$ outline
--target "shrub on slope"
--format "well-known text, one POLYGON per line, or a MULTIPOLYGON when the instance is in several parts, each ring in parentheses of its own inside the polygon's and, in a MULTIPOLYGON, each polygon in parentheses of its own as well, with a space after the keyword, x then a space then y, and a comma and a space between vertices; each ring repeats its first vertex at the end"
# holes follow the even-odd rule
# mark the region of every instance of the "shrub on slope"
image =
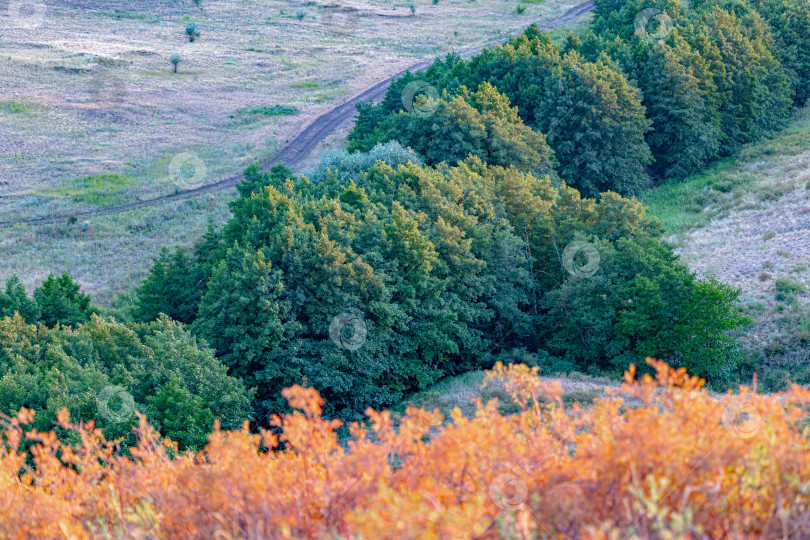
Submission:
POLYGON ((494 399, 469 419, 456 412, 447 420, 437 413, 412 408, 396 427, 389 413, 369 410, 369 425, 351 425, 352 440, 341 446, 335 431, 341 422, 322 419, 323 400, 313 388, 294 387, 284 392, 296 412, 273 419, 277 432, 214 431, 204 452, 171 458, 177 450, 142 423, 137 447, 125 458, 88 426, 69 425, 67 413, 58 415, 63 428, 75 431, 82 441, 68 450, 47 434, 27 433, 40 442, 31 465, 16 451, 31 415, 24 411, 6 425, 0 449, 0 536, 9 536, 106 538, 112 530, 125 537, 214 538, 517 538, 558 537, 595 539, 622 538, 777 538, 805 536, 810 513, 806 482, 810 469, 810 446, 806 430, 810 391, 796 387, 782 395, 764 396, 743 387, 737 396, 711 397, 701 386, 702 381, 654 361, 656 376, 635 380, 632 366, 617 396, 597 399, 589 409, 562 408, 558 386, 541 382, 527 366, 497 367, 491 377, 500 381, 522 407, 518 415, 502 416, 494 399))

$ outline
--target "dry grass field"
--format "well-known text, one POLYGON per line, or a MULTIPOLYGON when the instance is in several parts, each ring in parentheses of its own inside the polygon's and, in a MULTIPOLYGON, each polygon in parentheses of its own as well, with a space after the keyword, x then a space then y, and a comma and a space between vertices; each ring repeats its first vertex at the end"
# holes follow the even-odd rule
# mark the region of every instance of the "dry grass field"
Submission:
POLYGON ((712 276, 741 289, 740 308, 752 318, 753 324, 741 331, 740 340, 751 355, 765 359, 764 382, 767 390, 786 389, 786 373, 803 385, 810 382, 810 211, 810 108, 796 111, 794 120, 788 128, 763 140, 745 147, 737 158, 724 160, 714 164, 705 171, 682 182, 662 186, 645 194, 644 200, 652 214, 662 219, 682 260, 701 275, 712 276))
MULTIPOLYGON (((556 18, 574 4, 551 0, 541 3, 507 0, 441 0, 410 3, 379 0, 335 3, 237 0, 165 1, 68 0, 63 2, 10 0, 0 3, 0 221, 28 219, 139 201, 204 185, 241 172, 249 163, 268 160, 314 118, 382 79, 420 61, 518 32, 530 23, 556 18), (191 43, 185 29, 190 22, 197 23, 200 35, 191 43), (175 74, 170 59, 174 53, 182 57, 175 74)), ((109 216, 48 225, 22 226, 0 230, 0 279, 17 272, 30 289, 52 271, 70 270, 99 303, 109 306, 115 296, 130 291, 161 247, 190 243, 204 231, 208 220, 224 221, 231 190, 109 216)), ((341 144, 339 133, 324 145, 341 144)))

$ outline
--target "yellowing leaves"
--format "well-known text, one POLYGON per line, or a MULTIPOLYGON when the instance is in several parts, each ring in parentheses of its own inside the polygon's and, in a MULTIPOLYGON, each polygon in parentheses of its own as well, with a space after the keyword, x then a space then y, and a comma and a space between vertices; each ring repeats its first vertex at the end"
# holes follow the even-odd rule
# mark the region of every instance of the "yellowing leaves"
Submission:
POLYGON ((315 389, 295 386, 283 392, 297 412, 274 418, 274 432, 222 431, 217 426, 203 452, 177 455, 177 445, 160 437, 141 417, 137 446, 124 455, 93 426, 73 425, 65 412, 58 419, 80 442, 69 448, 52 433, 24 432, 32 443, 29 465, 21 448, 21 435, 31 413, 5 419, 0 450, 0 537, 107 538, 110 530, 125 538, 435 538, 644 538, 801 537, 810 513, 810 446, 804 429, 810 392, 797 388, 777 396, 763 396, 743 387, 739 395, 713 396, 702 389, 702 381, 651 359, 656 375, 638 380, 632 367, 617 395, 597 400, 591 408, 562 407, 560 385, 539 379, 535 368, 497 365, 487 378, 500 383, 524 410, 517 415, 501 416, 495 403, 480 404, 473 418, 409 408, 397 424, 388 412, 369 411, 370 427, 350 425, 351 440, 338 440, 339 422, 321 418, 324 401, 315 389), (729 424, 729 412, 744 419, 729 424))

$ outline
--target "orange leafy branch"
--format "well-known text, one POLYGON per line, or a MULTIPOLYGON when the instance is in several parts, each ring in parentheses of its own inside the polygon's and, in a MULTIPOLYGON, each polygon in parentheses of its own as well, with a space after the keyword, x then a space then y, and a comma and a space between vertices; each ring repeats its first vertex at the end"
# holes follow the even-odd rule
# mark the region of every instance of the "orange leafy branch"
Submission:
POLYGON ((651 360, 656 375, 637 379, 632 365, 625 376, 625 386, 614 396, 597 399, 592 406, 563 408, 560 385, 538 379, 536 368, 497 365, 487 378, 502 385, 523 410, 510 417, 499 413, 496 402, 479 403, 475 415, 467 419, 457 409, 446 420, 439 412, 409 408, 397 423, 388 412, 369 411, 369 426, 352 424, 350 441, 338 441, 339 422, 322 418, 323 400, 313 388, 294 387, 284 391, 296 411, 274 418, 279 433, 213 430, 206 448, 197 454, 177 454, 177 444, 163 439, 140 417, 137 446, 122 455, 116 441, 106 441, 92 424, 73 424, 65 412, 59 415, 60 426, 77 434, 76 443, 68 445, 52 434, 26 429, 33 416, 29 410, 2 420, 0 458, 0 538, 159 538, 490 538, 765 538, 804 537, 810 518, 810 431, 807 420, 810 390, 795 387, 781 394, 766 397, 743 387, 737 395, 713 396, 703 389, 703 380, 651 360), (26 440, 34 443, 27 454, 21 449, 26 440))

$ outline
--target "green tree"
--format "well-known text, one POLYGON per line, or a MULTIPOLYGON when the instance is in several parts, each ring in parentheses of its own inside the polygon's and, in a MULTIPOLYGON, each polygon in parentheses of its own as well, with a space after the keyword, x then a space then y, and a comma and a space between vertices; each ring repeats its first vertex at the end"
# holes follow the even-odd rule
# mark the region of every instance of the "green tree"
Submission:
POLYGON ((170 61, 173 66, 174 73, 177 73, 178 65, 182 60, 181 56, 177 53, 173 53, 170 58, 170 61))
MULTIPOLYGON (((401 95, 407 84, 421 81, 452 93, 462 86, 475 89, 482 83, 488 83, 504 94, 527 126, 544 135, 559 164, 557 171, 562 179, 592 197, 608 189, 626 193, 637 193, 647 182, 645 167, 653 160, 643 135, 648 128, 639 92, 604 58, 589 63, 573 49, 564 54, 545 33, 533 25, 523 34, 501 46, 484 51, 467 62, 455 57, 434 63, 425 73, 407 74, 394 82, 380 104, 359 108, 358 120, 350 135, 351 149, 367 149, 379 140, 373 133, 390 129, 391 116, 401 111, 401 95)), ((440 147, 438 142, 421 140, 422 145, 431 144, 440 147)))
POLYGON ((669 248, 657 240, 662 230, 659 222, 646 216, 644 207, 637 201, 606 191, 598 201, 581 198, 577 191, 564 186, 558 189, 516 170, 496 171, 495 189, 516 231, 525 231, 526 253, 530 255, 537 315, 533 333, 534 343, 550 370, 577 370, 585 372, 618 374, 631 362, 638 364, 647 356, 665 359, 674 365, 684 365, 720 384, 729 382, 740 359, 739 349, 728 333, 744 321, 736 312, 735 303, 740 291, 713 281, 699 281, 669 248), (578 244, 587 248, 580 250, 587 260, 566 259, 566 248, 578 244), (587 273, 576 272, 577 266, 589 268, 587 273))
POLYGON ((700 56, 693 53, 687 43, 676 33, 672 38, 672 46, 662 41, 653 45, 639 44, 641 58, 637 68, 638 81, 647 115, 651 122, 651 129, 646 138, 655 159, 655 167, 660 175, 667 177, 682 177, 698 171, 708 162, 717 156, 720 142, 719 116, 713 100, 712 93, 714 86, 710 79, 703 78, 705 64, 700 56))
POLYGON ((738 293, 694 278, 669 249, 658 242, 662 224, 645 215, 644 207, 636 200, 605 191, 598 200, 583 198, 577 190, 511 167, 492 166, 473 156, 454 166, 422 167, 412 163, 393 167, 381 161, 347 179, 330 173, 316 182, 257 172, 253 181, 261 189, 247 190, 230 206, 234 215, 217 238, 230 247, 216 262, 192 329, 213 346, 230 371, 256 390, 255 415, 260 421, 284 408, 279 390, 293 383, 314 385, 328 400, 326 414, 356 420, 368 406, 383 408, 447 375, 483 368, 512 349, 522 349, 559 368, 611 371, 632 358, 639 365, 645 353, 699 369, 718 379, 733 371, 737 358, 733 343, 724 333, 738 321, 726 318, 738 293), (571 268, 582 264, 565 250, 575 242, 592 242, 603 259, 594 266, 593 282, 572 279, 571 268), (688 303, 706 297, 708 305, 698 308, 688 303), (594 329, 581 341, 582 328, 594 329), (632 309, 621 302, 633 297, 632 309), (595 296, 577 299, 578 292, 595 296))
POLYGON ((644 138, 648 125, 638 91, 604 57, 590 63, 575 50, 562 54, 558 46, 535 27, 530 27, 525 33, 494 49, 488 50, 471 60, 470 75, 473 79, 489 81, 505 94, 518 109, 525 123, 544 134, 559 163, 557 171, 561 178, 588 196, 595 196, 610 189, 625 194, 637 193, 648 182, 644 168, 651 162, 651 155, 644 138))
POLYGON ((163 433, 173 433, 172 440, 176 441, 181 448, 203 448, 207 442, 207 438, 215 419, 213 413, 210 408, 206 407, 202 397, 191 393, 177 375, 171 374, 168 380, 157 393, 147 398, 146 413, 154 427, 163 433))
POLYGON ((496 328, 508 333, 510 338, 525 336, 528 326, 523 308, 527 277, 520 244, 503 216, 496 217, 497 208, 491 191, 478 193, 487 183, 482 177, 474 182, 463 168, 451 175, 412 164, 393 168, 380 161, 352 182, 328 175, 318 183, 273 180, 261 191, 240 199, 233 207, 234 217, 223 232, 228 241, 257 247, 281 274, 292 317, 302 326, 295 339, 287 339, 273 354, 286 355, 284 360, 335 404, 330 411, 353 418, 369 406, 385 406, 401 398, 404 392, 427 386, 443 375, 486 365, 496 328), (335 339, 333 329, 345 316, 364 321, 365 336, 360 347, 348 349, 335 339), (468 198, 459 201, 457 194, 467 191, 468 198))
POLYGON ((178 248, 172 255, 165 246, 155 260, 148 276, 141 284, 137 292, 137 303, 133 314, 136 320, 144 322, 155 320, 163 313, 173 319, 187 324, 193 322, 199 302, 204 291, 206 276, 202 275, 196 262, 185 249, 178 248))
POLYGON ((720 118, 721 150, 723 154, 733 154, 744 144, 757 140, 768 132, 784 125, 791 102, 790 98, 791 92, 785 72, 770 48, 767 28, 759 16, 754 13, 745 28, 735 14, 716 7, 704 11, 699 20, 684 28, 684 36, 693 48, 709 63, 710 71, 716 90, 715 97, 720 118))
POLYGON ((36 302, 32 299, 28 297, 27 292, 16 274, 7 279, 5 291, 0 291, 0 318, 5 317, 12 317, 15 313, 19 313, 24 319, 30 323, 34 323, 39 320, 40 314, 40 309, 36 302))
POLYGON ((796 0, 757 0, 751 3, 756 11, 763 16, 769 25, 773 39, 773 50, 784 69, 790 83, 793 93, 793 101, 796 106, 804 106, 810 96, 810 8, 803 2, 796 0))
POLYGON ((537 128, 544 133, 560 164, 558 171, 562 178, 588 196, 595 196, 602 192, 610 190, 625 194, 638 194, 647 183, 647 175, 644 169, 653 159, 644 137, 649 125, 637 90, 619 73, 603 62, 587 63, 575 51, 564 56, 543 83, 538 99, 530 101, 537 128))
POLYGON ((425 72, 413 73, 409 71, 392 81, 383 99, 377 103, 365 103, 361 102, 356 105, 358 113, 355 123, 347 138, 349 153, 359 150, 368 151, 377 143, 366 140, 375 130, 379 125, 391 115, 405 110, 403 95, 409 85, 417 85, 418 90, 412 97, 417 99, 425 95, 430 88, 438 90, 447 89, 450 93, 455 92, 459 85, 458 78, 449 74, 463 64, 459 56, 450 54, 445 61, 438 60, 425 72))
POLYGON ((196 38, 200 35, 199 25, 195 22, 190 22, 185 26, 185 31, 189 38, 189 42, 194 42, 196 38))
POLYGON ((259 393, 258 399, 264 401, 274 398, 280 401, 280 391, 286 386, 301 382, 301 372, 291 365, 285 365, 284 358, 279 356, 281 345, 295 335, 299 324, 289 318, 290 304, 283 298, 284 290, 280 272, 272 269, 272 264, 266 261, 261 252, 235 244, 215 269, 209 283, 207 294, 201 299, 198 316, 192 328, 213 347, 224 364, 229 367, 231 374, 244 380, 248 387, 256 387, 259 393))
POLYGON ((221 237, 221 231, 216 230, 213 223, 209 222, 207 232, 199 241, 190 255, 184 248, 179 248, 171 255, 165 247, 154 261, 149 274, 138 288, 136 303, 132 313, 135 320, 141 322, 149 322, 164 314, 175 320, 188 324, 192 323, 196 317, 199 303, 205 292, 214 267, 222 258, 226 250, 221 237))
POLYGON ((294 172, 290 168, 283 164, 275 165, 269 172, 269 174, 260 174, 259 165, 255 164, 247 168, 244 175, 244 180, 236 185, 237 189, 241 197, 247 197, 252 193, 260 190, 269 183, 269 178, 277 182, 294 177, 294 172))
MULTIPOLYGON (((227 375, 227 368, 215 359, 212 350, 200 345, 184 326, 164 317, 147 324, 124 324, 104 321, 96 316, 77 328, 47 328, 26 324, 20 316, 0 320, 0 382, 0 413, 13 414, 23 406, 36 411, 35 428, 44 431, 52 430, 58 409, 67 408, 74 420, 87 421, 94 420, 108 438, 123 437, 127 446, 135 443, 132 427, 137 423, 136 411, 144 412, 149 420, 160 427, 162 434, 180 442, 181 449, 202 447, 215 419, 219 419, 224 429, 236 429, 251 418, 250 406, 252 395, 239 380, 227 375)), ((58 435, 69 439, 71 434, 57 430, 58 435)))
POLYGON ((698 2, 685 2, 678 0, 629 0, 625 1, 609 0, 595 0, 594 5, 594 18, 592 26, 593 31, 608 41, 612 41, 616 38, 625 42, 636 41, 640 39, 647 41, 652 44, 666 38, 669 31, 690 15, 689 8, 694 8, 698 2))
POLYGON ((88 294, 80 292, 80 285, 74 281, 68 273, 64 272, 60 277, 52 274, 34 291, 34 298, 40 309, 40 322, 48 326, 54 326, 58 323, 67 326, 75 325, 86 322, 94 311, 90 304, 91 300, 88 294))
POLYGON ((638 365, 640 359, 651 357, 662 359, 674 366, 686 366, 690 372, 704 377, 721 386, 729 384, 742 357, 739 347, 727 333, 745 320, 737 314, 734 304, 741 291, 713 281, 700 281, 684 266, 677 263, 677 255, 644 234, 611 242, 596 239, 593 243, 599 254, 599 267, 595 275, 586 277, 566 276, 563 285, 549 293, 544 300, 546 324, 541 327, 542 338, 548 351, 581 372, 620 374, 630 362, 638 365))
POLYGON ((370 147, 380 142, 395 140, 419 153, 428 164, 446 163, 454 165, 472 155, 494 165, 507 166, 511 165, 540 175, 553 174, 554 161, 553 152, 546 143, 544 136, 525 125, 519 116, 516 108, 510 106, 509 100, 488 83, 482 83, 477 92, 471 93, 463 86, 454 97, 446 93, 439 99, 432 102, 428 97, 417 103, 419 110, 411 113, 404 111, 392 116, 372 133, 365 145, 370 147))
POLYGON ((629 78, 636 80, 643 93, 648 115, 652 121, 652 131, 646 136, 655 157, 657 173, 668 176, 681 176, 697 170, 716 154, 732 155, 744 144, 754 141, 784 124, 791 101, 801 103, 807 96, 805 80, 810 71, 801 51, 809 51, 808 10, 799 8, 794 11, 780 0, 750 3, 739 0, 696 0, 688 4, 674 0, 630 0, 621 4, 609 0, 597 0, 593 28, 598 36, 588 36, 580 50, 591 59, 604 51, 618 61, 629 78))
MULTIPOLYGON (((292 318, 302 325, 297 337, 278 344, 278 353, 300 368, 296 373, 339 404, 329 412, 344 415, 368 405, 385 405, 406 391, 421 388, 444 375, 487 366, 495 355, 518 346, 541 353, 582 370, 613 370, 618 362, 654 350, 656 355, 715 373, 713 365, 733 366, 737 362, 732 342, 723 333, 738 322, 732 318, 716 326, 711 317, 730 313, 736 293, 712 295, 716 287, 695 281, 673 253, 654 238, 662 232, 660 224, 646 216, 642 204, 606 191, 599 200, 585 199, 574 189, 514 169, 488 165, 473 157, 453 167, 436 169, 411 165, 393 168, 380 162, 348 183, 330 176, 317 183, 280 181, 234 204, 234 217, 223 236, 256 245, 280 272, 292 318), (666 285, 658 300, 645 307, 645 318, 631 331, 613 321, 603 330, 602 338, 614 348, 625 341, 648 343, 648 348, 628 346, 618 352, 606 346, 588 355, 579 350, 582 345, 566 337, 567 327, 555 296, 571 275, 561 262, 561 253, 569 243, 593 237, 606 244, 606 269, 611 269, 611 252, 622 270, 611 280, 613 289, 629 288, 649 259, 648 278, 666 285), (367 331, 361 348, 345 351, 329 339, 328 326, 341 311, 364 320, 367 331), (707 309, 673 322, 668 304, 680 305, 687 292, 694 299, 699 293, 709 299, 707 309), (696 347, 677 342, 702 325, 711 331, 696 347), (656 335, 667 324, 671 339, 656 346, 656 335), (628 239, 642 247, 635 250, 620 249, 628 239), (668 283, 673 279, 684 281, 681 286, 668 283)), ((581 317, 600 321, 600 312, 594 308, 581 317)))

